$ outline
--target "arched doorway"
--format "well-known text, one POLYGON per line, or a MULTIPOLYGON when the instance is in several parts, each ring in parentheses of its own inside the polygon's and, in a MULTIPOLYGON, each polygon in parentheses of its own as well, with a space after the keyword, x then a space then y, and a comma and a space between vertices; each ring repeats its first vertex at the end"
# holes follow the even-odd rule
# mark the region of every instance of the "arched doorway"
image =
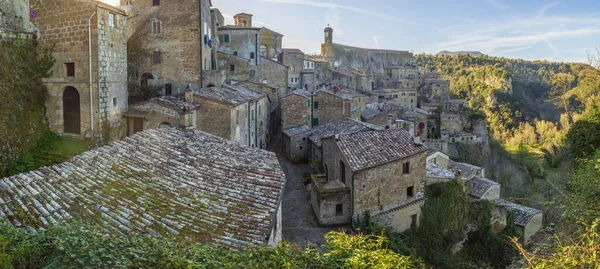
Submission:
POLYGON ((155 77, 151 74, 149 73, 145 73, 143 74, 142 74, 140 83, 142 87, 143 86, 148 86, 149 84, 149 80, 153 80, 154 78, 155 77))
POLYGON ((63 93, 63 123, 64 133, 81 134, 80 121, 80 97, 78 91, 73 87, 67 86, 63 93))
POLYGON ((207 87, 207 88, 211 88, 215 87, 215 85, 211 83, 212 84, 208 84, 207 87))
POLYGON ((163 122, 159 124, 158 128, 162 129, 165 128, 172 128, 172 125, 168 122, 163 122))

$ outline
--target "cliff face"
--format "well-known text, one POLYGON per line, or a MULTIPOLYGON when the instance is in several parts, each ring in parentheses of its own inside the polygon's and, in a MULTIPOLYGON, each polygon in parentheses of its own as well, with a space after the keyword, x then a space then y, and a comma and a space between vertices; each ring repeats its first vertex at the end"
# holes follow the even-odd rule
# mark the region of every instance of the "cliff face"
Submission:
POLYGON ((366 71, 372 70, 373 73, 385 74, 385 68, 391 65, 395 65, 406 64, 413 60, 413 56, 411 52, 405 51, 383 50, 359 48, 337 44, 322 44, 321 50, 321 54, 324 58, 332 63, 336 67, 342 67, 355 69, 357 68, 366 71))

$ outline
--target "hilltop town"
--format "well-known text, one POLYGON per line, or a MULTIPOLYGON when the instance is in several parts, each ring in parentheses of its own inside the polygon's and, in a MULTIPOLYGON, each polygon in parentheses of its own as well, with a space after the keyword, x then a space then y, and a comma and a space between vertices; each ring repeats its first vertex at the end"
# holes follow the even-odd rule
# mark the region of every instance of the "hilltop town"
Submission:
POLYGON ((458 146, 486 149, 489 137, 485 120, 468 117, 466 101, 450 94, 450 82, 442 73, 430 72, 416 64, 412 52, 361 48, 334 43, 333 27, 324 27, 320 56, 307 54, 296 48, 283 48, 284 35, 273 29, 255 26, 252 13, 237 13, 233 25, 227 25, 221 11, 208 0, 196 1, 122 0, 117 8, 95 0, 19 0, 2 8, 26 18, 31 8, 36 10, 35 19, 1 20, 0 35, 5 42, 35 38, 42 47, 51 47, 55 61, 49 77, 41 80, 48 92, 44 110, 50 130, 64 137, 91 141, 95 146, 65 162, 0 179, 0 217, 12 226, 30 231, 46 230, 56 224, 77 220, 101 226, 106 233, 117 235, 140 235, 158 238, 177 237, 194 242, 205 242, 239 249, 252 245, 276 245, 285 240, 305 247, 322 244, 327 231, 342 229, 352 231, 364 224, 364 215, 369 215, 368 221, 400 233, 415 229, 420 225, 427 187, 442 182, 457 182, 464 187, 471 203, 489 202, 492 206, 491 224, 496 234, 513 225, 524 244, 542 228, 543 211, 504 200, 498 183, 486 177, 485 168, 458 160, 458 146))

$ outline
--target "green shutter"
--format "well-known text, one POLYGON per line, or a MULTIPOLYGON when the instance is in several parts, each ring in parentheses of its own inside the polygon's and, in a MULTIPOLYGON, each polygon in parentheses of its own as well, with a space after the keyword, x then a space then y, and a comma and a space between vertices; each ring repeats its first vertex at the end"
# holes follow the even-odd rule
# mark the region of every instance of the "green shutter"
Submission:
POLYGON ((307 108, 310 108, 310 100, 307 100, 307 108))
POLYGON ((313 118, 313 126, 318 126, 319 124, 319 119, 317 118, 313 118))
POLYGON ((308 123, 310 123, 310 117, 308 114, 306 118, 308 123))
POLYGON ((314 103, 314 108, 317 109, 319 108, 318 103, 316 100, 314 103))

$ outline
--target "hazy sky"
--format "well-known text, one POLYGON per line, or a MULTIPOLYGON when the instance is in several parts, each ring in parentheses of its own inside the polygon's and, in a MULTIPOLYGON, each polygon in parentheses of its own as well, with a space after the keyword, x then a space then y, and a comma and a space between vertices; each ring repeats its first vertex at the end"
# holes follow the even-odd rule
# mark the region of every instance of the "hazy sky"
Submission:
MULTIPOLYGON (((372 48, 407 50, 417 53, 436 53, 442 50, 476 50, 491 55, 532 60, 543 59, 554 61, 586 61, 586 51, 600 46, 600 0, 570 0, 558 1, 522 0, 362 0, 212 0, 213 6, 222 12, 228 24, 233 23, 232 16, 240 12, 252 13, 255 26, 265 26, 284 35, 283 41, 284 47, 299 48, 307 53, 318 52, 323 41, 323 29, 328 23, 334 28, 334 42, 347 45, 372 48)), ((102 0, 114 4, 119 0, 102 0)), ((163 4, 178 0, 162 0, 163 4)))

